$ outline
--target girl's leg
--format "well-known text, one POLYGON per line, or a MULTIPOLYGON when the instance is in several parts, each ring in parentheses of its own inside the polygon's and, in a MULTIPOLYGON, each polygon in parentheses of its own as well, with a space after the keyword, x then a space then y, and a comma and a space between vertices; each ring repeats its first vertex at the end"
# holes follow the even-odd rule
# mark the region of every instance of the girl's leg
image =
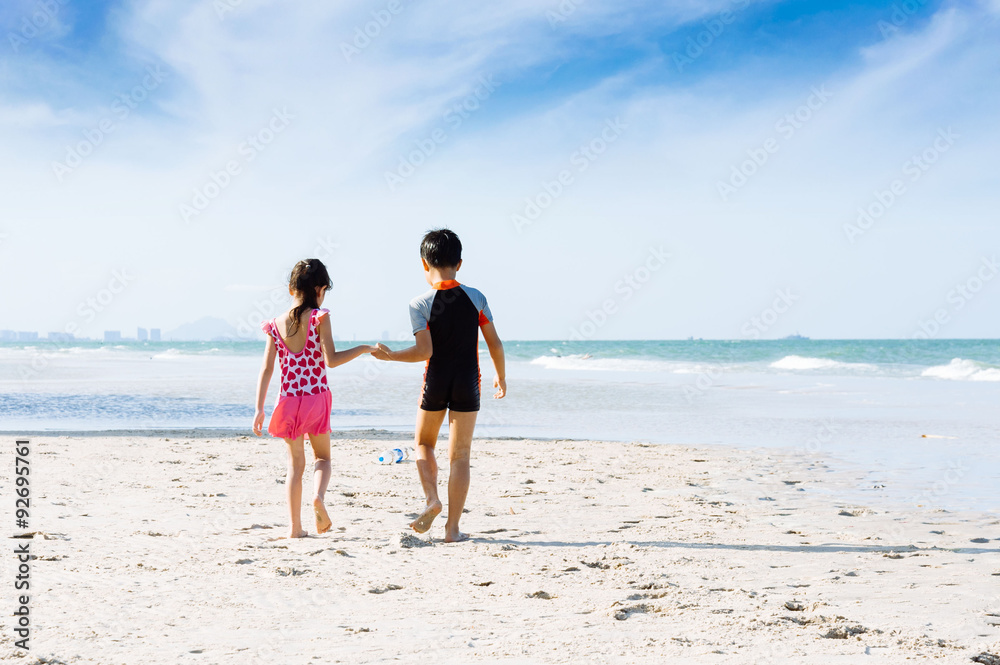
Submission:
POLYGON ((330 445, 330 435, 328 434, 309 435, 310 444, 313 450, 315 459, 314 470, 314 496, 313 503, 316 520, 317 533, 324 533, 330 530, 333 525, 325 507, 325 495, 331 476, 330 445))
POLYGON ((286 479, 286 488, 290 514, 290 527, 289 538, 295 538, 303 537, 308 534, 302 529, 301 520, 302 476, 305 466, 305 455, 303 445, 303 437, 296 439, 285 439, 288 449, 288 463, 286 479))

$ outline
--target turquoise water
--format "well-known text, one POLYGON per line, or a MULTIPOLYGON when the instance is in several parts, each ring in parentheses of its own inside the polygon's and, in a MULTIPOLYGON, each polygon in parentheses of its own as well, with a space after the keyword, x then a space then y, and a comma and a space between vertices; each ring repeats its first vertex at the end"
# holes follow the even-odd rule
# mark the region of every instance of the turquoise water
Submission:
MULTIPOLYGON (((563 355, 590 354, 596 358, 707 362, 761 362, 778 360, 789 355, 820 358, 851 363, 935 365, 959 357, 1000 366, 1000 340, 793 340, 742 340, 565 341, 506 341, 505 346, 508 356, 515 360, 530 360, 550 354, 554 349, 563 355)), ((113 352, 143 352, 158 353, 173 351, 184 354, 213 355, 259 355, 261 346, 260 341, 146 342, 125 341, 112 344, 88 341, 52 343, 42 340, 34 343, 0 343, 0 353, 12 353, 22 350, 94 350, 101 349, 113 352)), ((375 342, 362 340, 355 342, 337 341, 342 346, 375 342)))
MULTIPOLYGON (((483 405, 476 433, 485 437, 501 436, 617 440, 784 449, 820 455, 856 469, 865 482, 903 498, 930 491, 963 468, 962 482, 935 496, 939 505, 1000 510, 1000 343, 996 340, 796 340, 766 341, 506 341, 508 396, 503 401, 490 400, 493 371, 482 347, 483 405)), ((216 427, 249 430, 262 348, 261 342, 0 344, 0 432, 216 427)), ((366 356, 329 372, 333 400, 332 425, 338 429, 384 429, 412 432, 423 364, 382 363, 366 356)), ((275 400, 275 386, 270 387, 268 406, 275 400)))

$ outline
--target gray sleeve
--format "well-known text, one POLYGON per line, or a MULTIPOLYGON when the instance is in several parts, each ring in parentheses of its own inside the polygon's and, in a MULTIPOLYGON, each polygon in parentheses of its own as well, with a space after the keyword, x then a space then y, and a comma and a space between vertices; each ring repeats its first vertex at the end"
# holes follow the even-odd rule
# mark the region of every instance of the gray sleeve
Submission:
POLYGON ((409 306, 409 312, 412 330, 414 335, 422 330, 428 329, 429 319, 436 291, 433 290, 412 300, 409 306))
POLYGON ((463 285, 460 287, 463 288, 479 312, 479 324, 480 326, 493 322, 493 316, 485 296, 479 290, 463 285))

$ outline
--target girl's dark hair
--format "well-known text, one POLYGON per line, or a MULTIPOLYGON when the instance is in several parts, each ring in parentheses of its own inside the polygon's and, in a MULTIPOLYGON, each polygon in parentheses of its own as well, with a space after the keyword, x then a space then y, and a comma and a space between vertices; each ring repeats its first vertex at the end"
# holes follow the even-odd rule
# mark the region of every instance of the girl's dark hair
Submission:
POLYGON ((457 235, 451 229, 443 228, 429 231, 424 237, 421 244, 421 256, 431 267, 440 268, 456 267, 462 261, 462 244, 457 235))
POLYGON ((318 308, 316 288, 321 287, 332 288, 332 282, 325 266, 319 259, 307 259, 298 262, 293 268, 289 277, 289 284, 292 290, 302 298, 302 304, 294 308, 290 315, 291 319, 287 335, 292 336, 298 331, 299 323, 302 314, 306 311, 318 308))

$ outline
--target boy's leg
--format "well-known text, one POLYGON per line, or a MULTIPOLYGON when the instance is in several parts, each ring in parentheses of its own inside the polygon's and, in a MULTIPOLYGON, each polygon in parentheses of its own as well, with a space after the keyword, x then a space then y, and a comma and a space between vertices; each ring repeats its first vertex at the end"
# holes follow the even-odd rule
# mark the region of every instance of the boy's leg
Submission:
POLYGON ((426 507, 422 513, 410 526, 418 533, 424 533, 429 530, 432 523, 442 509, 437 490, 438 468, 434 452, 438 435, 445 416, 446 411, 425 411, 419 408, 417 418, 415 438, 415 449, 416 464, 421 483, 426 499, 426 507))
POLYGON ((449 418, 450 441, 449 446, 450 471, 448 491, 449 500, 445 542, 456 542, 467 540, 468 536, 459 530, 459 522, 462 515, 470 484, 470 458, 472 441, 478 412, 460 412, 450 411, 449 418))
POLYGON ((313 504, 316 521, 317 533, 324 533, 330 530, 333 525, 325 507, 325 495, 331 476, 330 445, 330 434, 309 434, 309 440, 315 456, 314 471, 314 493, 313 504))
POLYGON ((286 489, 290 514, 290 525, 289 538, 297 538, 307 535, 301 526, 301 510, 302 476, 305 466, 305 455, 303 445, 303 437, 296 439, 285 439, 288 449, 288 464, 286 478, 286 489))

